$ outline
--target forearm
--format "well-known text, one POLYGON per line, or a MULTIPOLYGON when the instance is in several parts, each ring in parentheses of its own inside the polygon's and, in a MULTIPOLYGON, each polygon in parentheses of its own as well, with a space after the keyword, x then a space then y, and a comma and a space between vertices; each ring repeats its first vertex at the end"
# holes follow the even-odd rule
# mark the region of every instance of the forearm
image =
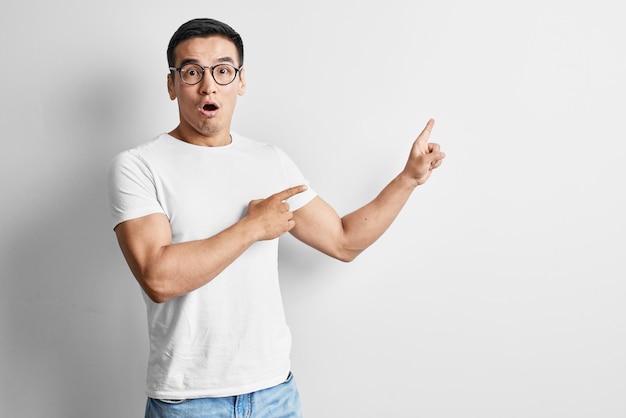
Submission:
POLYGON ((445 154, 440 152, 438 144, 429 144, 428 140, 434 121, 431 119, 413 144, 409 158, 405 167, 378 195, 372 202, 341 218, 337 214, 331 206, 318 196, 308 204, 294 213, 295 226, 291 233, 301 241, 326 254, 343 261, 351 261, 372 244, 384 233, 395 219, 416 187, 426 182, 434 169, 440 166, 445 154))
POLYGON ((247 250, 255 241, 251 230, 244 219, 238 223, 210 238, 194 241, 165 245, 157 249, 153 254, 149 262, 144 263, 145 267, 143 271, 136 272, 136 277, 150 298, 156 302, 163 302, 188 293, 204 285, 213 279, 247 250))
POLYGON ((386 231, 396 218, 417 185, 411 178, 402 173, 390 182, 378 195, 374 200, 357 210, 345 216, 341 220, 343 231, 343 248, 350 255, 349 260, 355 257, 372 244, 386 231))
POLYGON ((358 210, 342 218, 343 240, 345 248, 349 249, 355 256, 369 246, 383 234, 395 219, 406 203, 412 192, 417 186, 425 183, 429 178, 433 170, 440 166, 445 155, 441 152, 438 144, 427 143, 435 120, 431 119, 414 143, 406 165, 403 171, 386 186, 372 202, 358 210))
POLYGON ((294 186, 266 198, 251 201, 248 206, 247 214, 235 224, 219 233, 206 239, 173 244, 170 223, 166 216, 160 213, 145 216, 120 223, 115 230, 121 249, 135 277, 151 299, 156 302, 163 302, 190 292, 202 286, 212 280, 241 255, 255 242, 274 239, 287 232, 294 226, 293 215, 285 201, 291 197, 306 190, 306 186, 294 186))

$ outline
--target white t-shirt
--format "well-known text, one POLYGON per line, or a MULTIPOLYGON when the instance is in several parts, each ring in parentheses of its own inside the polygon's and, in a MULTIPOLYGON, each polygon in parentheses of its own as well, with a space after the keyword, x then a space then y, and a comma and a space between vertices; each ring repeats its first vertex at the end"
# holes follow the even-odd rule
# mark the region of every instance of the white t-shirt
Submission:
MULTIPOLYGON (((150 347, 147 381, 147 396, 159 399, 181 399, 238 395, 274 386, 285 380, 290 368, 291 336, 285 320, 278 280, 277 261, 278 239, 257 242, 214 279, 199 289, 161 304, 154 303, 143 293, 147 307, 150 347)), ((164 134, 150 142, 119 154, 113 160, 109 175, 109 197, 114 227, 122 222, 154 213, 163 213, 169 218, 174 243, 208 238, 234 224, 244 216, 251 200, 264 198, 295 185, 308 184, 292 160, 278 148, 248 139, 233 133, 231 144, 221 147, 205 147, 192 145, 164 134)), ((312 200, 316 194, 310 189, 289 199, 290 209, 297 210, 312 200)))

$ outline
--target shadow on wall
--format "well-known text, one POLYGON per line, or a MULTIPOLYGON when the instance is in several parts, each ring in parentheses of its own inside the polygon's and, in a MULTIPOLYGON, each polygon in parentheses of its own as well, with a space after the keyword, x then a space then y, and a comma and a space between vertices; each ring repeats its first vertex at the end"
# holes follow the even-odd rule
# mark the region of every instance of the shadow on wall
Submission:
MULTIPOLYGON (((3 255, 2 270, 6 272, 2 309, 6 332, 3 336, 3 393, 11 403, 2 407, 9 416, 32 417, 49 416, 62 417, 139 416, 144 402, 143 389, 146 356, 145 315, 140 293, 123 261, 110 225, 106 196, 105 180, 109 161, 133 132, 129 100, 119 101, 117 92, 123 87, 132 101, 132 88, 120 85, 121 77, 112 77, 107 81, 76 86, 76 91, 45 99, 51 101, 63 98, 46 116, 46 130, 51 135, 41 139, 41 148, 51 154, 39 156, 44 161, 55 160, 60 172, 41 173, 40 192, 33 192, 31 199, 40 198, 28 219, 22 217, 12 226, 13 236, 4 236, 11 248, 3 255)), ((22 200, 27 207, 32 208, 33 201, 22 200)))

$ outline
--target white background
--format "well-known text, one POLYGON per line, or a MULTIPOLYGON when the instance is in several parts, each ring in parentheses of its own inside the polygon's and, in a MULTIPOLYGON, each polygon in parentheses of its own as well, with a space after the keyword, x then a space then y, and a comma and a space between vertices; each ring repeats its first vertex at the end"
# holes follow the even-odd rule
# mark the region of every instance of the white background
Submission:
POLYGON ((45 1, 4 3, 0 17, 1 234, 0 239, 0 406, 2 417, 142 417, 147 340, 144 305, 137 285, 125 265, 111 229, 105 194, 105 173, 112 156, 176 126, 177 106, 167 98, 165 50, 171 34, 187 19, 210 16, 230 23, 245 39, 248 90, 239 102, 233 128, 239 133, 280 146, 299 164, 315 189, 343 215, 370 200, 402 168, 412 142, 430 116, 437 120, 433 136, 448 155, 443 166, 415 194, 388 233, 354 262, 347 265, 327 258, 288 237, 281 242, 281 275, 286 309, 294 337, 293 363, 307 418, 384 417, 626 417, 625 157, 626 31, 618 1, 535 1, 340 2, 236 1, 45 1))

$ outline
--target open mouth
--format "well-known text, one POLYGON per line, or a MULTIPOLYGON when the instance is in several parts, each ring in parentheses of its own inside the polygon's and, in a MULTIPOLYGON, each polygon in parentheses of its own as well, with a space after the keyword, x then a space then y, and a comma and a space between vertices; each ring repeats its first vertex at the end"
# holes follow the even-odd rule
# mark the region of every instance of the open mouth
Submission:
POLYGON ((202 106, 199 109, 202 114, 206 117, 212 117, 216 116, 219 109, 219 105, 216 104, 211 102, 206 102, 200 105, 202 106))

